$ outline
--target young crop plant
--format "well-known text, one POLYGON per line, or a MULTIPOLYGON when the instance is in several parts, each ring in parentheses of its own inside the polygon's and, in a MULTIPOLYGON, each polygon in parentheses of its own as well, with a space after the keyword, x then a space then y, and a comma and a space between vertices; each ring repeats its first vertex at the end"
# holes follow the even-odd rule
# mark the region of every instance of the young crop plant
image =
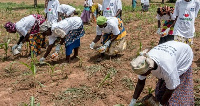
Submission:
POLYGON ((1 43, 0 46, 0 48, 3 48, 5 52, 5 58, 4 56, 3 60, 7 59, 8 50, 9 48, 9 44, 11 39, 9 38, 5 43, 1 43))

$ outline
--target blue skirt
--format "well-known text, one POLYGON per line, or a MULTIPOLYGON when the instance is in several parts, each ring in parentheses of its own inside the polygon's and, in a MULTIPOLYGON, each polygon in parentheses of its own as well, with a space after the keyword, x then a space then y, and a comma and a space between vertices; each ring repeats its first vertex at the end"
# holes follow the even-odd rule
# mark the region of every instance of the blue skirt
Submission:
POLYGON ((70 55, 71 54, 73 49, 79 47, 80 47, 80 39, 79 39, 75 41, 74 42, 67 46, 65 46, 66 50, 66 55, 70 55))

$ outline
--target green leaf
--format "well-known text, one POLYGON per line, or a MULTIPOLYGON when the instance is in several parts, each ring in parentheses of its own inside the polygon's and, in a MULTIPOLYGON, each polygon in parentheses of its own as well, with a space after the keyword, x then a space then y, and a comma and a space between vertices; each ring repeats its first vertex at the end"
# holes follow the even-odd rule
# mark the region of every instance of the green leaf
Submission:
POLYGON ((35 97, 31 96, 31 102, 30 106, 34 106, 34 98, 35 97))

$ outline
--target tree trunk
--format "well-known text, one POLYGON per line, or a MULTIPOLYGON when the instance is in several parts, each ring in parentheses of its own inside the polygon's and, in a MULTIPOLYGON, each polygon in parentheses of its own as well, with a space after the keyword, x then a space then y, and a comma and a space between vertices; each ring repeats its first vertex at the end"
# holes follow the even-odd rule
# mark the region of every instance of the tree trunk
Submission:
POLYGON ((36 9, 37 5, 37 0, 34 0, 34 6, 36 9))

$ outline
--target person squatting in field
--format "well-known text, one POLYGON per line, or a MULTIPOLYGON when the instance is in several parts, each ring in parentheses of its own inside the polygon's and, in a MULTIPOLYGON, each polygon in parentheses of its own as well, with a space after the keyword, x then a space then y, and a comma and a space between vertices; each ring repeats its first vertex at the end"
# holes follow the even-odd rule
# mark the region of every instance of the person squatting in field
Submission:
POLYGON ((35 55, 36 55, 40 54, 41 50, 41 46, 44 45, 44 36, 40 33, 39 32, 39 25, 41 25, 44 21, 45 23, 45 18, 38 14, 32 14, 34 15, 30 15, 23 18, 19 21, 15 23, 9 22, 7 22, 4 26, 7 32, 12 33, 19 33, 20 37, 19 42, 18 40, 17 44, 12 47, 12 51, 14 55, 19 54, 22 48, 23 43, 26 41, 28 41, 30 45, 31 52, 35 55))
POLYGON ((173 41, 168 41, 157 46, 152 49, 147 53, 147 50, 143 51, 140 56, 139 56, 131 61, 131 66, 133 70, 137 75, 138 73, 138 81, 134 92, 133 97, 129 106, 134 106, 143 89, 145 85, 146 78, 150 73, 159 79, 157 85, 156 83, 156 88, 155 92, 156 100, 160 102, 160 106, 164 105, 165 106, 193 106, 194 104, 193 84, 192 73, 191 65, 193 60, 193 53, 191 47, 187 44, 181 42, 173 41))
MULTIPOLYGON (((99 16, 97 19, 96 36, 92 43, 90 44, 90 48, 93 49, 96 43, 100 40, 103 33, 104 31, 103 40, 103 46, 102 46, 97 49, 101 54, 102 58, 103 57, 105 52, 106 52, 111 55, 115 55, 123 51, 126 47, 126 39, 125 41, 126 33, 125 28, 124 28, 122 20, 119 18, 113 17, 109 17, 99 16)), ((100 60, 102 59, 100 58, 99 58, 100 60)))
POLYGON ((159 44, 172 40, 174 40, 174 37, 172 35, 173 33, 174 19, 171 18, 173 18, 172 14, 173 16, 174 9, 173 7, 165 6, 163 7, 161 7, 157 8, 157 15, 156 17, 158 21, 158 27, 157 34, 161 35, 160 36, 159 44), (161 20, 164 20, 164 23, 162 29, 161 26, 161 20))
POLYGON ((176 41, 183 42, 189 44, 191 47, 193 44, 193 39, 195 31, 195 25, 194 27, 195 19, 197 16, 199 11, 200 1, 198 0, 177 0, 175 6, 175 8, 173 16, 174 17, 176 22, 174 28, 173 33, 175 42, 176 41))
POLYGON ((84 37, 85 32, 83 28, 83 24, 81 18, 79 17, 69 17, 57 23, 53 23, 52 25, 48 22, 46 22, 40 26, 40 32, 45 35, 49 36, 49 45, 46 51, 46 52, 42 58, 40 58, 40 63, 43 63, 55 44, 55 42, 57 38, 61 38, 60 44, 59 44, 56 46, 56 50, 54 54, 58 54, 60 50, 60 45, 61 45, 65 42, 66 54, 66 61, 68 62, 70 61, 70 53, 71 55, 73 48, 74 50, 74 55, 71 59, 73 59, 77 57, 78 55, 78 51, 80 44, 80 39, 83 35, 84 37))

